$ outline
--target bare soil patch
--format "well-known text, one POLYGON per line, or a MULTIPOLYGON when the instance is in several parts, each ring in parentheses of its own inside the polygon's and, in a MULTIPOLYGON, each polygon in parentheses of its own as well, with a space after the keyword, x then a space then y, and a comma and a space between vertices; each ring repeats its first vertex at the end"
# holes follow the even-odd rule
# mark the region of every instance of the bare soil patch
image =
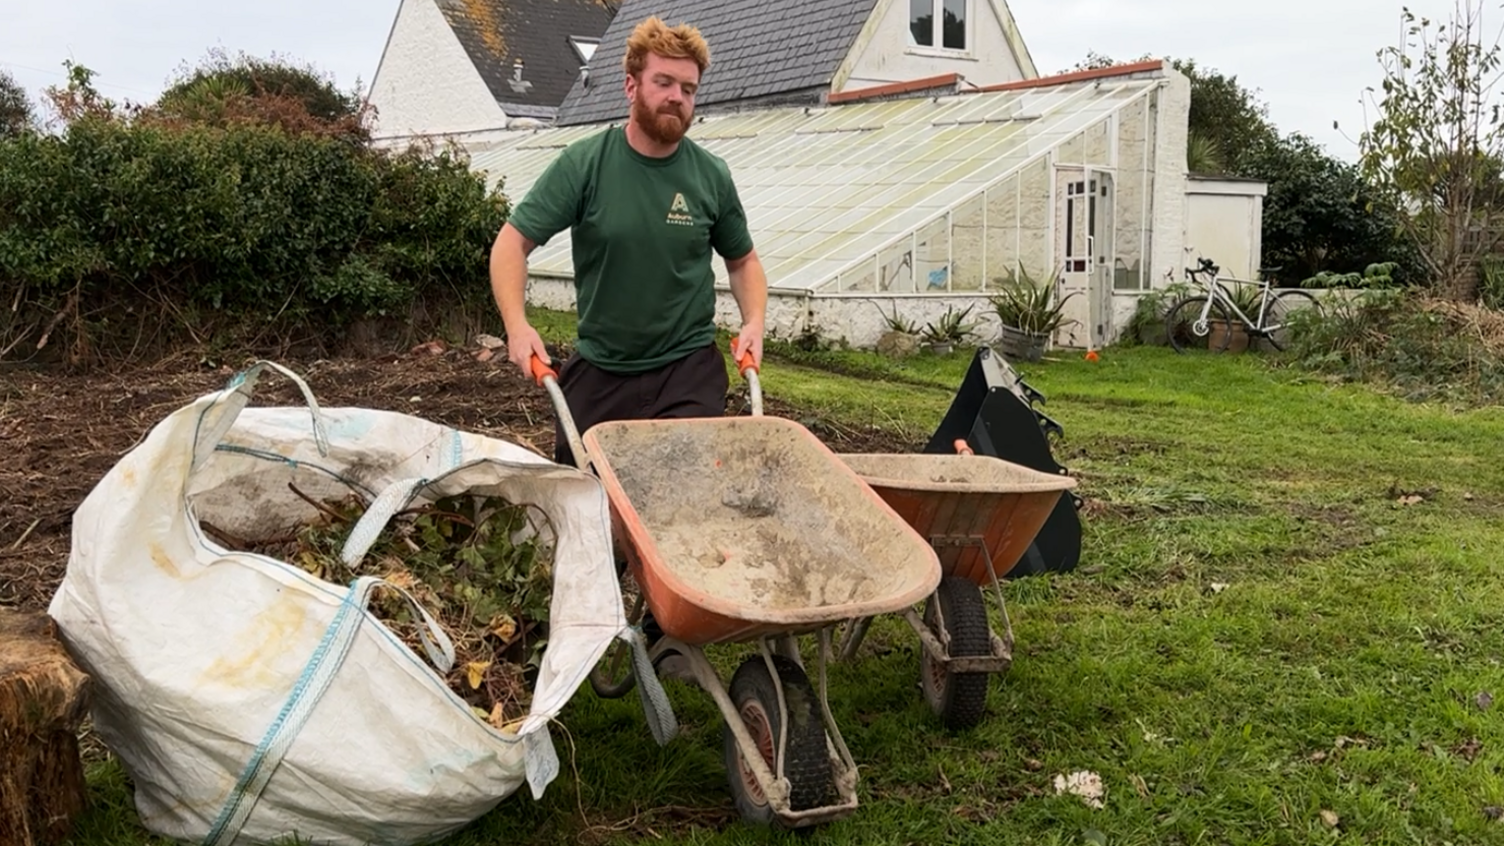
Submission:
MULTIPOLYGON (((43 610, 62 578, 69 551, 72 513, 100 479, 164 417, 201 395, 222 388, 234 372, 230 367, 205 368, 197 357, 184 355, 134 369, 80 373, 57 369, 0 371, 0 606, 43 610)), ((552 456, 554 411, 546 393, 501 358, 478 362, 469 351, 423 346, 408 354, 366 358, 282 362, 304 377, 323 407, 356 406, 409 413, 464 430, 502 438, 552 456)), ((811 421, 808 428, 838 452, 916 451, 918 447, 879 429, 848 427, 769 396, 765 413, 811 421)), ((302 400, 293 384, 269 372, 259 381, 253 405, 301 405, 302 400)), ((734 381, 726 414, 748 414, 744 386, 734 381)))

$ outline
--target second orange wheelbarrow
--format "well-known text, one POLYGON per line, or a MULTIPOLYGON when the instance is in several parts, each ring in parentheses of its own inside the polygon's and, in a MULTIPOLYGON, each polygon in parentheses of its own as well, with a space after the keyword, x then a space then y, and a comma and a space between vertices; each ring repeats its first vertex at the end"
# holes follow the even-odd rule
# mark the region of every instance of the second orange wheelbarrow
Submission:
MULTIPOLYGON (((655 674, 665 659, 686 662, 698 686, 710 694, 724 716, 723 749, 731 792, 741 816, 750 822, 797 828, 844 817, 857 808, 855 766, 828 706, 825 666, 833 628, 846 619, 890 613, 913 605, 934 592, 941 577, 938 554, 895 510, 807 429, 792 420, 762 416, 756 368, 747 356, 737 362, 751 389, 753 416, 622 421, 597 424, 579 435, 552 370, 535 359, 532 372, 549 391, 580 469, 594 468, 608 495, 615 539, 641 595, 627 618, 636 625, 644 601, 664 635, 651 648, 615 669, 603 669, 622 653, 603 660, 591 682, 601 696, 625 695, 634 674, 655 674), (727 688, 703 651, 707 645, 750 642, 760 647, 737 668, 727 688), (818 690, 806 674, 796 637, 818 633, 818 690)), ((656 695, 645 687, 645 706, 656 695)))
MULTIPOLYGON (((957 454, 842 454, 842 458, 937 551, 943 575, 936 591, 928 598, 922 619, 912 607, 903 609, 903 617, 919 636, 921 688, 930 707, 951 729, 975 726, 984 714, 989 675, 1007 671, 1012 661, 1013 633, 1002 594, 1001 580, 1022 557, 1063 494, 1077 484, 1073 478, 1040 472, 1002 459, 974 454, 963 439, 956 442, 957 454), (1005 631, 1001 637, 992 632, 982 590, 990 586, 995 594, 1005 631)), ((841 660, 853 659, 871 623, 871 616, 849 620, 840 647, 841 660)))

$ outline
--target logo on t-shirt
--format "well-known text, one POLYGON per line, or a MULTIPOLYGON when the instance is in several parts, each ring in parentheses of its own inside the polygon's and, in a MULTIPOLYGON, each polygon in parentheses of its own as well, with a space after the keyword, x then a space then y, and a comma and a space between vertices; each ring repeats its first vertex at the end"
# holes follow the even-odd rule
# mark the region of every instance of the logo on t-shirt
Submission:
POLYGON ((689 213, 689 206, 682 193, 676 193, 666 219, 667 224, 693 226, 694 222, 693 216, 689 213))

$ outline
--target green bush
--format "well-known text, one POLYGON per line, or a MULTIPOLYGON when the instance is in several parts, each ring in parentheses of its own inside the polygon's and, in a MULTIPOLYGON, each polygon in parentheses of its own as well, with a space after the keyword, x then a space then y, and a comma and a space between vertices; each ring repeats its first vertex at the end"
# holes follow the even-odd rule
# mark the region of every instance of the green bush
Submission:
POLYGON ((191 123, 90 118, 72 123, 62 135, 28 134, 0 141, 0 297, 29 306, 30 321, 9 327, 11 338, 28 331, 39 341, 45 318, 77 302, 76 335, 118 330, 122 313, 135 315, 143 333, 177 328, 194 337, 274 324, 329 339, 360 318, 403 316, 419 301, 486 292, 488 247, 509 212, 505 198, 470 170, 463 157, 447 151, 387 153, 337 136, 289 132, 278 125, 251 122, 219 126, 191 123))
POLYGON ((326 123, 336 123, 344 118, 358 115, 361 110, 361 99, 357 93, 339 91, 330 77, 308 64, 299 64, 283 58, 268 59, 242 54, 232 58, 222 50, 214 49, 193 69, 180 69, 176 79, 159 96, 157 108, 167 113, 201 119, 213 114, 215 102, 232 97, 243 97, 267 100, 289 98, 299 103, 307 114, 326 123))
POLYGON ((1324 316, 1303 315, 1298 323, 1292 319, 1292 360, 1305 368, 1345 380, 1375 383, 1413 401, 1442 400, 1472 404, 1495 403, 1504 398, 1504 314, 1485 308, 1430 298, 1409 289, 1370 289, 1349 300, 1339 298, 1328 300, 1324 316))
POLYGON ((1301 287, 1311 289, 1342 288, 1385 289, 1403 287, 1394 277, 1400 268, 1398 262, 1380 262, 1367 265, 1362 273, 1355 272, 1341 273, 1330 271, 1321 271, 1301 282, 1301 287))

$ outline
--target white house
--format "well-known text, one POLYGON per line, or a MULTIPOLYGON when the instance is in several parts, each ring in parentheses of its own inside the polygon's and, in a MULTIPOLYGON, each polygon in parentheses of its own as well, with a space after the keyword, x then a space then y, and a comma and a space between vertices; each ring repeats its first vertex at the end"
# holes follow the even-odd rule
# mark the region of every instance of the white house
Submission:
POLYGON ((559 125, 587 124, 626 118, 627 105, 621 91, 626 38, 640 21, 654 14, 671 23, 686 22, 698 27, 711 46, 712 62, 695 100, 701 114, 769 105, 822 104, 832 95, 889 83, 903 83, 943 76, 964 86, 981 86, 1031 79, 1038 74, 1004 0, 627 0, 607 29, 588 75, 575 83, 559 112, 559 125), (936 13, 944 23, 938 30, 933 24, 936 13))
POLYGON ((460 138, 530 122, 551 121, 611 21, 616 4, 602 0, 401 0, 367 99, 377 109, 376 137, 388 142, 413 137, 449 136, 460 138))
MULTIPOLYGON (((628 0, 607 29, 588 70, 565 96, 554 125, 471 137, 471 164, 519 200, 563 147, 626 117, 621 61, 630 27, 651 14, 698 25, 712 46, 712 64, 703 81, 690 137, 727 161, 737 182, 770 283, 769 331, 785 338, 810 333, 860 346, 875 344, 895 310, 921 325, 951 309, 973 306, 972 315, 991 316, 989 301, 1003 281, 1019 271, 1070 294, 1066 310, 1074 322, 1055 338, 1062 345, 1096 348, 1112 342, 1143 294, 1182 278, 1204 229, 1220 213, 1199 198, 1211 188, 1200 182, 1193 200, 1185 162, 1190 91, 1188 78, 1157 60, 1039 78, 1003 0, 940 0, 928 9, 953 12, 937 33, 917 0, 628 0)), ((563 233, 530 255, 530 302, 556 308, 574 307, 569 234, 563 233)), ((1259 206, 1254 203, 1208 255, 1228 269, 1242 271, 1240 255, 1258 256, 1259 206)), ((732 328, 738 314, 719 261, 720 317, 732 328)), ((1253 187, 1238 184, 1221 190, 1249 194, 1253 187)))

